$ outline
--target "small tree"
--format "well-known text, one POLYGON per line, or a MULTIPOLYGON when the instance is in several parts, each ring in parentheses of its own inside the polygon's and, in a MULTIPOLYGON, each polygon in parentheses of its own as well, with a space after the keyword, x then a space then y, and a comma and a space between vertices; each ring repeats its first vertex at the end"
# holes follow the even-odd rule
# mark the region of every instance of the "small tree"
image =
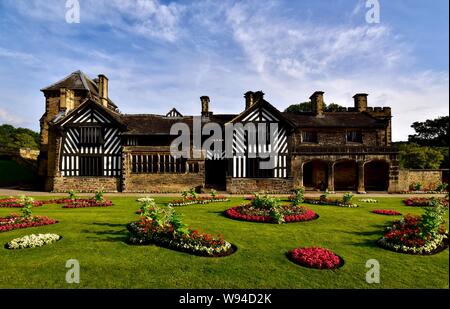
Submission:
POLYGON ((445 216, 446 210, 444 206, 440 202, 436 197, 431 200, 431 206, 425 208, 425 212, 422 216, 419 226, 420 226, 421 235, 426 241, 428 237, 434 237, 438 233, 439 229, 445 222, 445 216))
POLYGON ((296 188, 293 199, 292 200, 292 204, 293 206, 297 206, 304 201, 304 191, 305 191, 303 187, 301 187, 297 189, 296 188))

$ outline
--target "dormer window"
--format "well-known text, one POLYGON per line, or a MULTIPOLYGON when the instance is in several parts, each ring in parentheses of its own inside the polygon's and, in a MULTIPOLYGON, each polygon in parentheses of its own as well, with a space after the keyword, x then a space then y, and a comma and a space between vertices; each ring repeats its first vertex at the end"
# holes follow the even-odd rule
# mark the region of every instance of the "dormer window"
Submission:
POLYGON ((301 138, 302 138, 301 142, 304 143, 318 143, 317 132, 311 131, 302 131, 301 138))
POLYGON ((362 132, 360 131, 347 131, 346 137, 346 141, 349 142, 357 143, 361 143, 363 142, 362 137, 362 132))
POLYGON ((80 144, 83 145, 96 145, 103 144, 104 140, 101 127, 92 127, 88 126, 86 127, 80 127, 80 144))

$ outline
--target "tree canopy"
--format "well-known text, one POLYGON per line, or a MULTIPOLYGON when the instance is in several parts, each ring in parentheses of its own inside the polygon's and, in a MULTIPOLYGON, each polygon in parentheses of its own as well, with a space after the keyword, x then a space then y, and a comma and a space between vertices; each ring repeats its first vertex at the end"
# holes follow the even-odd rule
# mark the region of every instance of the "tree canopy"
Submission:
POLYGON ((16 128, 11 125, 5 124, 0 125, 0 146, 16 149, 23 148, 39 149, 39 135, 38 133, 26 128, 16 128))
POLYGON ((408 141, 414 143, 424 146, 446 147, 448 146, 449 132, 449 116, 445 116, 443 117, 439 117, 435 119, 430 119, 423 122, 415 122, 410 126, 415 130, 416 134, 409 135, 408 141))
MULTIPOLYGON (((440 149, 436 147, 422 146, 415 143, 402 143, 398 145, 399 155, 399 163, 402 168, 413 169, 437 169, 443 167, 445 153, 444 149, 440 149)), ((446 154, 448 160, 448 150, 446 154)))
MULTIPOLYGON (((309 100, 308 102, 304 102, 296 104, 293 104, 288 107, 283 111, 285 112, 296 113, 307 112, 311 112, 312 110, 312 104, 309 100)), ((346 108, 336 103, 331 103, 328 105, 324 103, 324 111, 327 112, 341 111, 346 108)))

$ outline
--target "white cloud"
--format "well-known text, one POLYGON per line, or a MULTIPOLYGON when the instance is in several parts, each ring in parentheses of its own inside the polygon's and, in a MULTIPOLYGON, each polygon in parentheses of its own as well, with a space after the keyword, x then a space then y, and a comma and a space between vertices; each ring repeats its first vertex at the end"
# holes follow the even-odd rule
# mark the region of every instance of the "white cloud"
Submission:
POLYGON ((0 125, 3 124, 10 124, 16 126, 20 126, 26 124, 30 124, 24 118, 20 117, 17 113, 13 113, 5 108, 1 107, 0 108, 0 125))
POLYGON ((12 59, 17 61, 21 61, 25 62, 29 64, 37 63, 39 61, 38 60, 34 55, 27 53, 19 51, 8 49, 1 47, 0 48, 0 58, 7 58, 11 60, 12 59))

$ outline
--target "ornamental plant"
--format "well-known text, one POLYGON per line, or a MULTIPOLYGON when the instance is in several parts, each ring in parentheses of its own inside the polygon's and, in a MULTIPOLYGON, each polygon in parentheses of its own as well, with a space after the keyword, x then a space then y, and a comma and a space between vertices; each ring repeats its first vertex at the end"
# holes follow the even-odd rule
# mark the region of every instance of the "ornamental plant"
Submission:
POLYGON ((441 183, 437 185, 436 190, 436 191, 441 192, 443 192, 447 190, 448 184, 446 183, 441 183))
POLYGON ((305 191, 303 187, 301 187, 295 190, 293 198, 291 200, 293 206, 297 206, 303 202, 304 200, 304 193, 305 191))
POLYGON ((353 197, 354 195, 349 192, 346 192, 343 196, 342 200, 344 204, 350 204, 352 199, 353 199, 353 197))
POLYGON ((105 190, 101 189, 95 192, 94 198, 97 203, 98 201, 98 203, 103 201, 104 199, 104 191, 105 190))
POLYGON ((22 217, 27 218, 31 218, 32 216, 33 211, 32 210, 34 199, 30 197, 22 196, 21 197, 21 202, 23 206, 21 207, 22 217))
POLYGON ((217 191, 213 189, 210 191, 211 198, 212 197, 214 200, 217 196, 217 191))
POLYGON ((69 199, 74 200, 78 199, 78 197, 75 190, 69 190, 68 195, 69 193, 69 199))
POLYGON ((327 200, 329 193, 328 188, 327 191, 326 189, 322 195, 320 195, 320 200, 325 201, 327 200))
POLYGON ((445 217, 446 211, 442 204, 440 203, 438 199, 434 198, 431 201, 431 207, 425 208, 425 212, 422 216, 419 226, 421 231, 420 233, 424 239, 431 236, 432 237, 436 236, 440 228, 445 222, 445 217))
POLYGON ((280 201, 279 199, 265 195, 264 196, 256 194, 254 199, 251 202, 251 206, 258 209, 271 209, 278 206, 280 201))

